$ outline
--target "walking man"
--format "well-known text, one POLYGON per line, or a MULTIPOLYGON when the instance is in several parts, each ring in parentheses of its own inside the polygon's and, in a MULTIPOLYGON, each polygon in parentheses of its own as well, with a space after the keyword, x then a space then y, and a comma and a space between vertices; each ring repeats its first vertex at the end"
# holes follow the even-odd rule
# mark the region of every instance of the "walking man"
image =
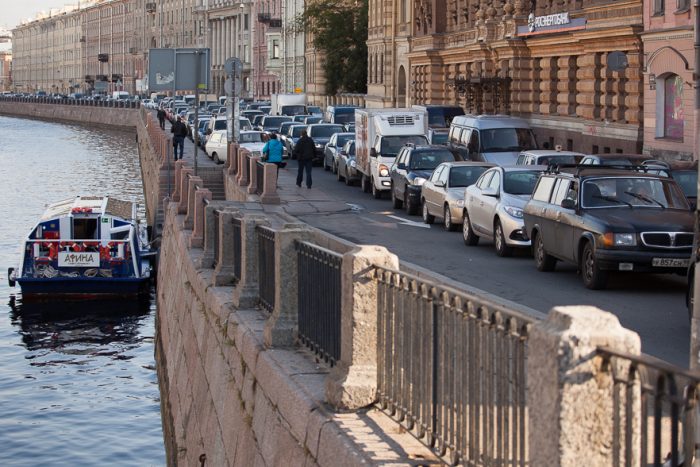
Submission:
POLYGON ((300 139, 298 141, 294 149, 294 154, 298 161, 298 172, 296 181, 296 185, 300 187, 303 180, 304 170, 306 173, 306 185, 309 190, 312 185, 312 165, 315 153, 315 147, 313 139, 309 137, 306 130, 302 130, 300 139))
POLYGON ((185 125, 182 121, 182 117, 178 116, 176 120, 173 124, 171 128, 171 133, 173 133, 173 138, 174 156, 175 160, 182 159, 184 150, 184 141, 187 134, 187 129, 185 125), (178 146, 180 150, 180 154, 178 159, 178 146))
POLYGON ((160 106, 157 112, 157 116, 161 129, 165 129, 165 119, 166 115, 164 109, 160 106))

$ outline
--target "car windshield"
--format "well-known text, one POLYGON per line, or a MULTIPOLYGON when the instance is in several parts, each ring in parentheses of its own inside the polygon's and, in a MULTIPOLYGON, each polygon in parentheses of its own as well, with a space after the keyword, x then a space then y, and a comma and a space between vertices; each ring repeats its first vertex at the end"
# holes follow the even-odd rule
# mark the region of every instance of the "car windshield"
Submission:
POLYGON ((280 125, 285 122, 290 121, 290 117, 265 117, 263 125, 265 129, 279 129, 280 125))
POLYGON ((400 149, 406 144, 424 145, 428 144, 426 137, 421 135, 415 135, 411 136, 388 136, 382 137, 380 151, 382 157, 396 157, 400 149))
POLYGON ((350 156, 355 156, 355 143, 353 142, 354 143, 349 144, 347 150, 347 154, 350 156))
POLYGON ((312 127, 310 131, 310 135, 312 138, 319 137, 329 137, 336 133, 343 131, 343 127, 339 125, 327 125, 329 126, 323 125, 325 126, 320 126, 312 127))
POLYGON ((306 105, 282 105, 280 113, 283 115, 292 116, 306 113, 306 105))
POLYGON ((534 135, 530 129, 522 128, 498 128, 494 129, 482 129, 480 132, 482 152, 511 152, 536 149, 536 147, 534 135))
POLYGON ((320 113, 322 112, 320 107, 316 106, 308 106, 307 108, 309 113, 320 113))
POLYGON ((514 195, 531 195, 533 192, 540 174, 540 171, 512 171, 510 172, 505 172, 503 190, 506 193, 514 195))
POLYGON ((451 169, 449 177, 449 187, 466 187, 474 184, 479 177, 488 167, 474 166, 458 166, 451 169))
POLYGON ((678 184, 686 196, 691 197, 697 197, 697 192, 698 174, 697 170, 672 170, 671 174, 673 178, 678 184))
POLYGON ((456 116, 464 115, 463 109, 455 107, 456 108, 448 107, 428 107, 427 111, 428 113, 428 126, 445 128, 450 126, 452 119, 456 116))
POLYGON ((432 140, 431 144, 446 144, 448 140, 448 137, 449 133, 445 132, 434 132, 432 136, 432 140))
POLYGON ((309 116, 307 115, 295 115, 293 118, 295 122, 302 122, 309 116))
POLYGON ((244 133, 240 134, 240 139, 239 139, 241 143, 255 143, 262 142, 262 140, 261 133, 257 132, 253 133, 244 133))
POLYGON ((414 153, 411 158, 410 167, 411 170, 433 170, 441 163, 450 161, 454 161, 454 155, 449 151, 420 151, 414 153))
POLYGON ((354 122, 355 118, 355 109, 353 108, 351 109, 335 109, 333 120, 335 123, 342 124, 350 123, 354 122))
POLYGON ((340 147, 344 146, 346 142, 352 139, 354 139, 354 135, 338 135, 337 140, 336 147, 340 147))
POLYGON ((214 130, 226 129, 227 128, 227 124, 226 120, 217 120, 215 121, 214 130))
POLYGON ((292 131, 291 136, 294 137, 300 137, 303 130, 306 129, 306 126, 294 126, 293 128, 292 126, 292 131))
POLYGON ((668 208, 688 210, 689 206, 686 199, 678 185, 674 181, 643 177, 611 177, 586 180, 583 184, 582 199, 582 208, 613 207, 631 208, 635 207, 668 208))

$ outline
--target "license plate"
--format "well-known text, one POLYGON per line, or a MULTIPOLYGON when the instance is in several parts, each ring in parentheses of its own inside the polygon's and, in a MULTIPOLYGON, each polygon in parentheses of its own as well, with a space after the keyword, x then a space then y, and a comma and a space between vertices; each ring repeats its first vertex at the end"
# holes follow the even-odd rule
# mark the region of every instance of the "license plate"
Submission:
POLYGON ((675 258, 652 258, 652 266, 657 267, 688 267, 690 261, 689 259, 675 258))

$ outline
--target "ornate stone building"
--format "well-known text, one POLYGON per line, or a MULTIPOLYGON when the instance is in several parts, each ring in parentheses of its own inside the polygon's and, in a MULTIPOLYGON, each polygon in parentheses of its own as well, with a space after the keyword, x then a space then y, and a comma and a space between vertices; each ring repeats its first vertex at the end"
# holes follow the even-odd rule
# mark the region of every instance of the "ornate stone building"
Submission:
POLYGON ((7 51, 0 51, 0 91, 13 91, 12 70, 12 56, 11 52, 7 51))
POLYGON ((693 17, 690 0, 680 0, 676 2, 648 2, 644 9, 644 32, 642 38, 646 60, 645 66, 644 103, 644 153, 656 158, 667 159, 693 159, 696 148, 696 139, 697 131, 694 110, 694 70, 693 17))
POLYGON ((370 15, 368 87, 367 105, 388 107, 415 104, 459 104, 471 113, 508 113, 528 119, 535 129, 540 145, 561 145, 565 148, 587 152, 640 152, 642 144, 643 61, 641 36, 642 26, 642 0, 561 0, 553 1, 495 0, 488 2, 480 0, 370 0, 370 15))

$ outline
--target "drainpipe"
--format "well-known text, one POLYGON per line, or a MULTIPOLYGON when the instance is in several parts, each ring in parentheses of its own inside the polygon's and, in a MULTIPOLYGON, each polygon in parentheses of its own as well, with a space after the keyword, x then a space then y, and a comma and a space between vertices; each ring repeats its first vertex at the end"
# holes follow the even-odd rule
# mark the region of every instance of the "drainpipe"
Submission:
MULTIPOLYGON (((700 142, 700 29, 700 0, 694 0, 694 47, 695 55, 693 76, 695 89, 694 122, 694 134, 695 138, 694 151, 694 160, 700 160, 698 152, 698 146, 700 142)), ((694 301, 691 318, 690 353, 690 369, 700 369, 700 300, 697 299, 699 290, 697 268, 695 268, 694 283, 689 285, 694 288, 694 301)), ((695 216, 695 238, 693 246, 694 250, 698 251, 700 231, 700 214, 696 207, 695 216)))

